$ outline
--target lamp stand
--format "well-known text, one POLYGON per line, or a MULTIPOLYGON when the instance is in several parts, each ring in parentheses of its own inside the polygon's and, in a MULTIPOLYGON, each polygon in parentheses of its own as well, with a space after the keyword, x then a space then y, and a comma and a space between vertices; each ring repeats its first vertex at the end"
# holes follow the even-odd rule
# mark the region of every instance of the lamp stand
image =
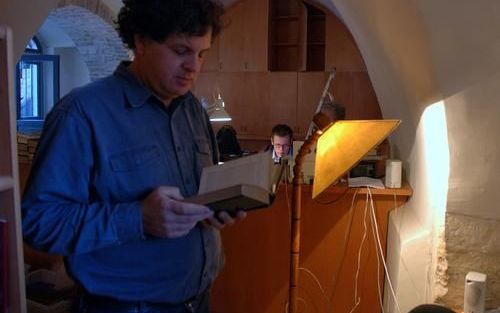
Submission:
POLYGON ((293 168, 294 177, 293 180, 293 189, 291 221, 291 234, 290 257, 290 272, 289 295, 289 308, 288 313, 297 313, 298 288, 300 249, 300 231, 301 209, 301 188, 303 181, 302 167, 305 156, 310 153, 313 146, 317 141, 321 134, 320 132, 313 132, 305 141, 299 150, 295 158, 295 164, 293 168))

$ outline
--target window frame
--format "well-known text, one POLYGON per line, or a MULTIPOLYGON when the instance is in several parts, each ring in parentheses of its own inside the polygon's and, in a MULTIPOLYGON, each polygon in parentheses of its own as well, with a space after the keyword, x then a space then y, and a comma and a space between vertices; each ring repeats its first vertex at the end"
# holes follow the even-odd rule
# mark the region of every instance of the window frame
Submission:
POLYGON ((53 103, 54 104, 60 99, 60 61, 58 55, 53 55, 43 54, 39 40, 35 37, 31 38, 37 47, 36 49, 29 48, 28 45, 16 66, 16 92, 17 124, 17 128, 21 131, 25 130, 30 131, 39 131, 42 129, 44 120, 48 109, 49 109, 45 99, 46 93, 46 82, 48 74, 46 67, 44 64, 49 63, 52 70, 52 88, 51 88, 53 103), (21 65, 24 61, 26 63, 39 64, 40 69, 36 77, 39 88, 38 89, 38 117, 21 117, 21 65))

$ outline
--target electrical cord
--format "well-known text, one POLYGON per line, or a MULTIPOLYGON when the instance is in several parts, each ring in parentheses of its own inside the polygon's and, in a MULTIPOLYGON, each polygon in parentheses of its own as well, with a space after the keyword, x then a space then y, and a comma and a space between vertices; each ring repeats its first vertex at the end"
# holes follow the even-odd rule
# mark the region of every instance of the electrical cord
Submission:
POLYGON ((396 304, 397 309, 399 313, 401 313, 401 312, 392 284, 392 280, 391 280, 389 272, 387 268, 387 264, 384 256, 381 244, 380 236, 379 235, 378 224, 376 219, 374 206, 373 203, 373 199, 371 196, 371 192, 369 188, 368 189, 368 194, 370 194, 371 200, 371 213, 373 218, 373 222, 372 224, 375 228, 376 239, 376 243, 378 246, 378 251, 383 262, 384 267, 391 293, 396 304))
POLYGON ((354 301, 355 305, 353 307, 349 312, 350 313, 354 312, 359 305, 361 301, 361 297, 358 296, 358 287, 359 275, 361 264, 361 255, 365 240, 367 236, 367 225, 366 221, 368 208, 368 194, 365 203, 364 213, 363 220, 363 228, 364 230, 362 239, 358 252, 357 262, 357 266, 355 278, 355 286, 354 301))
POLYGON ((333 299, 334 293, 337 289, 338 281, 339 281, 338 277, 340 276, 340 272, 343 267, 347 250, 348 240, 350 236, 352 228, 354 211, 354 205, 359 188, 355 188, 355 191, 353 197, 351 201, 351 205, 349 211, 349 218, 347 226, 344 234, 343 251, 341 261, 339 265, 333 278, 333 286, 332 293, 329 299, 333 299))

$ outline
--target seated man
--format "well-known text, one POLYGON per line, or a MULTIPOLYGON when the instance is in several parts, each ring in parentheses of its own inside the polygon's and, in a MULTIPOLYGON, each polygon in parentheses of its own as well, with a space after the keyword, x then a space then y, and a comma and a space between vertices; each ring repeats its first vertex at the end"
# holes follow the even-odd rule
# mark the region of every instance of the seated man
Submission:
POLYGON ((228 125, 223 125, 219 130, 216 135, 217 142, 220 156, 220 161, 224 162, 234 158, 242 156, 243 152, 238 141, 237 136, 236 130, 232 126, 228 125))
POLYGON ((273 127, 272 131, 271 140, 271 144, 264 151, 271 151, 273 159, 275 163, 279 163, 282 157, 292 156, 292 151, 291 146, 292 148, 293 132, 291 127, 285 124, 278 124, 273 127))

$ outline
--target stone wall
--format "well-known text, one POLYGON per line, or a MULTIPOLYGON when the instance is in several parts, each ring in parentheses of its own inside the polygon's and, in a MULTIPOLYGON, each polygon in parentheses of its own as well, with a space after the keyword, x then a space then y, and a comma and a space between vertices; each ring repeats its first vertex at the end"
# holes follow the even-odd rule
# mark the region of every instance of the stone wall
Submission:
MULTIPOLYGON (((49 16, 73 41, 88 68, 90 77, 92 81, 112 73, 120 61, 129 59, 127 50, 123 45, 112 23, 112 19, 106 13, 104 16, 107 20, 95 14, 101 12, 105 12, 101 9, 96 12, 89 11, 89 9, 74 5, 68 5, 55 9, 49 16)), ((93 9, 99 8, 98 6, 93 9)))
POLYGON ((487 276, 486 308, 495 308, 500 307, 500 270, 500 235, 498 231, 500 228, 500 221, 467 216, 457 214, 447 213, 446 218, 446 224, 445 237, 446 249, 441 256, 441 262, 446 262, 446 280, 440 280, 440 284, 448 285, 448 292, 436 301, 451 304, 455 309, 463 309, 465 276, 469 271, 484 272, 487 276))

